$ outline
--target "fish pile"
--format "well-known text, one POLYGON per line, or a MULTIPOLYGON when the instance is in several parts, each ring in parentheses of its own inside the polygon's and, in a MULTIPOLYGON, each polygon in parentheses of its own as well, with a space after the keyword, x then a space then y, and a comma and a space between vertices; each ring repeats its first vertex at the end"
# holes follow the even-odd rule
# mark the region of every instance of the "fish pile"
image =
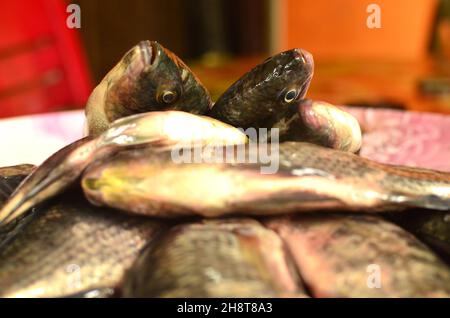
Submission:
POLYGON ((304 50, 294 49, 271 56, 241 77, 214 104, 205 87, 182 60, 156 41, 143 41, 130 50, 93 91, 86 106, 86 137, 67 146, 50 157, 40 167, 20 166, 0 169, 0 297, 450 297, 449 237, 450 173, 374 162, 357 155, 361 145, 361 130, 357 120, 345 111, 325 102, 304 99, 314 72, 313 56, 304 50))

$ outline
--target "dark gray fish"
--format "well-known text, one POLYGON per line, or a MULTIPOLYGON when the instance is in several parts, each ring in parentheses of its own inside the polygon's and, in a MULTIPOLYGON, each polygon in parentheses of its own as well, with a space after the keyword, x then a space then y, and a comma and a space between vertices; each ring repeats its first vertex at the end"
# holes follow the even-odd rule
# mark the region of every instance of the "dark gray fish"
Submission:
POLYGON ((211 105, 211 100, 208 92, 199 80, 185 64, 174 54, 155 41, 142 41, 125 54, 119 63, 109 72, 92 93, 86 105, 86 112, 89 135, 95 136, 106 130, 112 122, 117 119, 138 113, 161 110, 178 110, 190 112, 196 114, 205 114, 211 105))
POLYGON ((296 103, 305 96, 313 74, 314 65, 312 55, 305 50, 293 49, 270 57, 244 75, 229 88, 215 103, 208 115, 231 125, 246 129, 250 127, 259 128, 269 128, 288 110, 289 106, 296 103))
POLYGON ((290 296, 307 297, 298 278, 289 263, 282 242, 275 233, 262 227, 259 223, 253 220, 234 219, 230 220, 206 221, 199 223, 181 225, 172 229, 147 248, 126 274, 121 293, 123 297, 275 297, 290 296))
POLYGON ((83 176, 82 186, 86 196, 92 204, 112 207, 135 213, 163 217, 171 217, 187 215, 199 215, 210 217, 236 213, 261 215, 308 211, 333 210, 357 211, 362 213, 394 210, 416 207, 445 210, 450 210, 450 173, 414 168, 381 164, 350 153, 326 148, 307 143, 286 142, 273 149, 246 147, 214 148, 212 152, 203 152, 204 148, 181 149, 189 155, 180 154, 176 151, 156 151, 150 147, 123 151, 89 166, 83 176), (238 154, 243 151, 248 157, 239 158, 238 154), (266 157, 260 155, 268 150, 272 152, 266 157), (248 163, 253 157, 257 163, 248 163))
POLYGON ((124 271, 132 264, 142 247, 150 241, 158 232, 164 228, 164 224, 154 219, 132 216, 114 211, 92 207, 80 194, 72 194, 59 197, 58 202, 39 209, 30 223, 14 236, 10 242, 0 250, 0 297, 59 297, 79 293, 85 290, 111 288, 120 284, 124 271))
POLYGON ((268 222, 269 227, 275 230, 285 241, 311 294, 315 297, 450 297, 450 268, 445 264, 431 251, 411 234, 379 217, 364 215, 304 215, 282 219, 274 219, 268 222))

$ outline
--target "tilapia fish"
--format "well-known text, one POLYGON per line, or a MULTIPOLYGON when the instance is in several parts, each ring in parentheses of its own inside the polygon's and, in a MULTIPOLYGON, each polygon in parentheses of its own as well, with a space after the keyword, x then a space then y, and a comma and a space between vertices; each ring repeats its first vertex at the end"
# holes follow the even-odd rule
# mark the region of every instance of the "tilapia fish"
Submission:
POLYGON ((190 112, 196 114, 205 114, 211 105, 211 99, 206 89, 188 67, 173 53, 155 41, 142 41, 125 54, 119 63, 111 70, 94 90, 90 96, 86 106, 86 112, 88 131, 88 135, 95 136, 106 130, 110 123, 120 118, 139 113, 169 109, 190 112))
POLYGON ((309 142, 336 149, 352 152, 357 152, 361 146, 361 131, 357 120, 350 114, 328 103, 317 101, 303 100, 313 76, 314 64, 312 55, 305 50, 293 49, 273 56, 255 67, 244 75, 222 94, 207 115, 232 125, 245 129, 250 138, 266 138, 270 141, 300 141, 309 142), (260 130, 261 128, 270 129, 271 131, 260 130), (276 128, 278 135, 273 135, 276 128))
POLYGON ((93 204, 108 206, 139 214, 163 216, 198 215, 209 217, 238 213, 258 215, 320 210, 343 210, 365 212, 376 212, 411 207, 419 207, 450 210, 450 173, 381 164, 359 157, 351 153, 329 149, 307 143, 284 142, 278 148, 250 147, 214 148, 213 152, 202 152, 204 148, 185 149, 159 152, 149 148, 125 150, 104 161, 100 160, 88 167, 81 181, 85 195, 93 204), (245 151, 247 158, 239 158, 240 151, 245 151), (271 155, 260 156, 269 150, 271 155), (253 156, 257 163, 249 163, 253 156), (187 156, 177 151, 187 151, 187 156))
POLYGON ((116 287, 121 281, 124 272, 134 261, 142 247, 150 241, 164 226, 161 222, 147 218, 128 215, 109 210, 94 208, 79 194, 73 193, 60 197, 57 203, 37 209, 32 221, 19 231, 10 242, 0 249, 0 297, 55 297, 73 294, 90 289, 116 287))
POLYGON ((273 122, 288 109, 289 105, 294 104, 304 97, 309 86, 313 75, 314 65, 312 55, 305 50, 293 49, 275 55, 267 59, 244 75, 222 94, 208 113, 212 117, 234 126, 246 129, 250 127, 259 128, 270 128, 273 122))
POLYGON ((211 118, 178 111, 165 111, 163 112, 151 112, 143 114, 138 114, 119 119, 110 125, 107 130, 95 138, 91 136, 86 137, 67 146, 50 157, 29 176, 12 195, 0 211, 0 224, 6 224, 25 213, 29 209, 39 203, 52 197, 65 190, 77 180, 89 164, 105 157, 109 157, 122 148, 143 145, 154 148, 165 148, 195 145, 213 146, 218 145, 240 144, 248 142, 246 135, 238 129, 211 118))
POLYGON ((20 165, 0 168, 0 208, 11 194, 14 190, 26 176, 30 174, 35 168, 35 166, 27 164, 23 164, 25 165, 20 165))
POLYGON ((296 273, 289 262, 282 242, 276 234, 260 225, 257 221, 246 219, 236 219, 232 220, 222 220, 180 225, 168 232, 153 244, 149 245, 125 276, 121 294, 125 297, 259 297, 294 296, 305 297, 306 295, 296 273))
POLYGON ((317 297, 450 297, 450 268, 411 234, 379 217, 364 215, 323 215, 303 215, 290 218, 275 219, 267 222, 270 228, 276 231, 285 241, 302 277, 312 296, 317 297))

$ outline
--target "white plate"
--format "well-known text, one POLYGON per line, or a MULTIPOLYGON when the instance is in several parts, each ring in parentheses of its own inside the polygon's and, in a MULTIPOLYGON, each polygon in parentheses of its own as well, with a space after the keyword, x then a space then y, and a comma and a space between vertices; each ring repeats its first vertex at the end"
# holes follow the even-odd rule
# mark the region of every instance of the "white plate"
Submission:
POLYGON ((77 110, 75 111, 69 111, 17 117, 9 118, 0 120, 0 167, 26 163, 38 165, 58 150, 83 136, 83 128, 85 119, 83 110, 77 110))

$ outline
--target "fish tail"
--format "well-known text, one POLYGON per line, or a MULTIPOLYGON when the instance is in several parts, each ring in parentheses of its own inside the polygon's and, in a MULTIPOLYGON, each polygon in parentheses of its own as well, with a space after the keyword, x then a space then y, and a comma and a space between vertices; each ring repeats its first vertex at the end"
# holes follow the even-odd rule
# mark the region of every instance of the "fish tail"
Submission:
POLYGON ((14 191, 0 211, 0 226, 5 225, 24 214, 28 210, 35 205, 55 196, 64 190, 73 181, 79 177, 88 163, 87 159, 91 156, 95 149, 95 141, 90 138, 84 138, 67 146, 56 153, 49 158, 26 178, 20 184, 16 190, 14 191))
POLYGON ((450 210, 450 173, 446 172, 413 167, 399 166, 389 166, 387 169, 387 174, 383 181, 384 186, 390 194, 388 201, 402 203, 406 205, 423 208, 441 210, 445 211, 450 210))
POLYGON ((445 198, 435 195, 423 195, 425 196, 414 197, 410 197, 410 198, 407 203, 410 204, 415 207, 419 207, 429 209, 439 210, 442 211, 446 211, 450 210, 450 198, 445 198))
POLYGON ((12 195, 0 211, 0 225, 5 225, 9 223, 13 220, 27 211, 30 207, 29 201, 24 200, 24 193, 19 192, 18 194, 12 195))

